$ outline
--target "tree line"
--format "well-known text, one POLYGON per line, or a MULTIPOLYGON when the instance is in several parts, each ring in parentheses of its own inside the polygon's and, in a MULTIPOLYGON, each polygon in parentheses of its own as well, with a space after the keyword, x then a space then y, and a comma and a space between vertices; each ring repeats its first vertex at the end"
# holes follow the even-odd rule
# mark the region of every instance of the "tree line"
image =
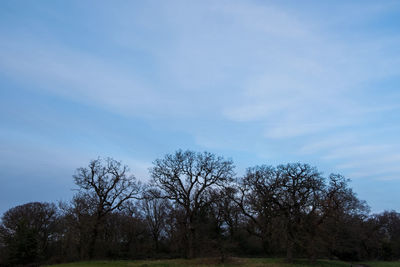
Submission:
POLYGON ((248 168, 243 177, 237 177, 232 161, 208 152, 178 151, 154 161, 150 171, 151 179, 149 183, 143 184, 131 174, 129 168, 119 161, 109 158, 92 160, 87 167, 78 168, 73 176, 78 189, 71 201, 56 203, 33 202, 11 208, 2 215, 0 226, 0 265, 10 266, 17 265, 75 261, 86 259, 118 259, 219 257, 222 261, 231 256, 257 257, 262 256, 285 257, 289 263, 296 257, 308 258, 312 261, 321 258, 357 261, 369 259, 388 260, 400 260, 400 214, 390 210, 379 214, 371 214, 365 201, 360 200, 349 185, 349 180, 339 174, 323 175, 318 169, 307 164, 292 163, 275 166, 263 165, 248 168))

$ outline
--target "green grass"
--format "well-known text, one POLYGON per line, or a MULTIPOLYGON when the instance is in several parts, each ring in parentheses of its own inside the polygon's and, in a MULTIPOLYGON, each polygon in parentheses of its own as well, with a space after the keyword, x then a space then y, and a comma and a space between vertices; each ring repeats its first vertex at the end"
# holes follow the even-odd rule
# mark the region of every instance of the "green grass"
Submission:
POLYGON ((372 267, 400 267, 400 261, 387 262, 383 261, 369 261, 371 262, 367 262, 363 263, 365 264, 372 267))
MULTIPOLYGON (((258 267, 304 267, 308 266, 323 267, 349 267, 350 263, 341 261, 319 260, 314 264, 310 264, 308 260, 297 260, 292 264, 285 263, 284 259, 268 258, 232 258, 228 260, 223 264, 219 262, 217 258, 204 258, 200 259, 194 259, 190 260, 184 259, 162 260, 152 260, 130 261, 96 261, 78 262, 65 264, 51 265, 55 267, 92 267, 96 266, 105 267, 235 267, 239 266, 258 267)), ((362 264, 366 264, 371 267, 400 267, 400 262, 365 262, 362 264)))

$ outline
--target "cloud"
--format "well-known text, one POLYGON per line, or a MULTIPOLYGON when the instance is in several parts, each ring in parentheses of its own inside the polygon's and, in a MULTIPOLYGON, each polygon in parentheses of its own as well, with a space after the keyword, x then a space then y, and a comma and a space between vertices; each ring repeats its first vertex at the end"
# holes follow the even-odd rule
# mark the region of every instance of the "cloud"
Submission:
POLYGON ((72 99, 76 101, 98 106, 111 110, 133 114, 146 113, 142 110, 148 111, 160 104, 163 100, 159 94, 145 86, 135 74, 116 66, 104 59, 60 45, 43 43, 38 41, 21 39, 4 42, 0 45, 0 68, 2 72, 21 82, 51 93, 72 99))
MULTIPOLYGON (((376 132, 370 125, 382 123, 386 114, 394 112, 398 107, 399 95, 379 85, 380 82, 400 74, 398 67, 400 60, 396 48, 400 46, 400 38, 395 35, 369 32, 366 25, 378 17, 382 17, 393 8, 393 3, 386 4, 366 3, 363 7, 349 8, 348 4, 336 5, 332 14, 326 14, 329 19, 308 11, 285 7, 273 2, 268 3, 233 1, 213 1, 198 5, 178 1, 162 5, 157 11, 157 17, 147 28, 156 33, 161 25, 167 25, 169 34, 162 47, 152 45, 148 50, 156 56, 164 73, 182 95, 179 99, 193 103, 193 109, 202 104, 216 117, 221 116, 225 119, 244 128, 251 127, 258 133, 251 137, 252 142, 260 144, 260 149, 286 149, 284 144, 299 140, 289 151, 267 151, 271 155, 290 153, 305 158, 313 155, 323 162, 337 163, 337 169, 350 173, 343 165, 360 160, 359 170, 368 167, 368 163, 362 164, 364 156, 373 159, 379 153, 395 154, 382 139, 387 133, 380 135, 372 133, 376 141, 361 138, 365 132, 376 132), (257 125, 263 125, 261 131, 257 125)), ((216 135, 217 130, 212 127, 205 133, 195 133, 196 140, 200 145, 211 148, 254 151, 254 147, 245 140, 249 136, 239 131, 216 135)), ((129 44, 133 42, 127 38, 128 30, 114 36, 129 44)), ((388 162, 378 167, 390 169, 394 162, 388 162)), ((129 21, 123 20, 124 29, 128 29, 129 21)), ((206 111, 201 117, 211 116, 206 111)))
POLYGON ((302 154, 321 154, 321 152, 325 152, 330 151, 334 149, 347 146, 354 143, 357 139, 356 134, 352 133, 338 133, 340 134, 328 135, 327 137, 315 139, 299 148, 299 153, 302 154))
POLYGON ((139 181, 143 182, 147 182, 150 180, 149 169, 151 166, 152 168, 152 163, 147 161, 142 160, 133 158, 127 156, 122 162, 127 165, 129 166, 131 172, 139 181))
MULTIPOLYGON (((103 42, 115 48, 115 53, 120 53, 134 61, 129 66, 118 60, 56 41, 51 34, 39 41, 18 33, 2 37, 0 68, 11 76, 53 93, 60 94, 78 101, 134 116, 176 116, 197 117, 201 114, 217 116, 238 122, 260 120, 267 121, 266 136, 274 137, 284 129, 286 137, 308 134, 324 129, 334 126, 356 121, 360 116, 349 117, 355 110, 364 108, 357 100, 358 94, 349 92, 365 81, 365 77, 376 78, 379 72, 383 75, 399 60, 388 55, 381 56, 386 47, 394 44, 392 39, 388 39, 386 44, 375 42, 347 44, 347 40, 337 40, 320 25, 304 19, 293 10, 269 3, 233 1, 210 2, 200 4, 172 1, 167 4, 159 3, 152 11, 154 15, 151 21, 145 12, 150 5, 139 6, 127 4, 120 8, 101 5, 97 8, 101 17, 102 39, 92 44, 101 47, 103 42), (143 68, 152 73, 148 78, 143 73, 143 68), (368 59, 375 63, 368 67, 364 63, 368 59), (292 133, 286 125, 294 125, 292 133)), ((89 30, 87 34, 94 34, 95 30, 89 21, 95 18, 91 17, 84 24, 89 30)))
MULTIPOLYGON (((381 140, 382 134, 380 129, 373 130, 369 129, 368 133, 353 132, 336 134, 326 137, 317 136, 310 140, 298 150, 299 155, 308 155, 310 154, 317 155, 320 161, 332 165, 336 172, 340 172, 353 179, 392 180, 400 179, 400 169, 397 163, 400 159, 399 149, 399 145, 388 140, 381 140)), ((386 134, 390 135, 394 131, 386 129, 386 134)))
MULTIPOLYGON (((224 107, 223 113, 228 119, 239 122, 246 121, 265 121, 266 138, 288 138, 324 132, 328 130, 351 125, 358 125, 366 122, 366 116, 378 109, 383 109, 386 103, 382 104, 377 101, 373 104, 368 99, 378 97, 376 91, 369 91, 366 85, 388 77, 400 74, 396 65, 400 62, 400 58, 395 52, 394 46, 399 44, 399 38, 386 36, 378 39, 338 39, 341 33, 324 31, 324 23, 320 24, 318 28, 302 23, 298 23, 294 20, 290 21, 290 16, 286 17, 287 23, 298 29, 297 31, 305 34, 292 34, 284 27, 275 34, 264 34, 258 30, 257 16, 247 16, 250 22, 253 18, 255 34, 248 39, 255 40, 263 39, 266 45, 262 46, 262 42, 254 48, 255 51, 264 50, 254 63, 264 62, 264 65, 258 64, 257 72, 249 77, 241 85, 242 89, 233 103, 224 107)), ((263 17, 269 17, 266 12, 263 17)), ((252 54, 253 50, 245 52, 252 54)))
POLYGON ((373 155, 375 156, 378 154, 387 152, 392 147, 389 145, 352 145, 350 146, 349 146, 338 148, 325 155, 324 158, 328 160, 333 159, 353 158, 356 157, 373 155))

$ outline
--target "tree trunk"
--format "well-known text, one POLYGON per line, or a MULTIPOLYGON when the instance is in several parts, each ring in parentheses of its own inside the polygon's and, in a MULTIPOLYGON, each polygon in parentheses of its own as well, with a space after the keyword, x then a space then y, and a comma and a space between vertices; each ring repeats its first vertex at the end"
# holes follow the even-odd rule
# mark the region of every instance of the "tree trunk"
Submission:
POLYGON ((269 245, 270 239, 268 240, 267 238, 263 237, 262 240, 262 244, 263 250, 266 255, 269 255, 270 251, 270 243, 269 245))
POLYGON ((94 257, 96 242, 98 234, 100 222, 100 219, 97 219, 95 224, 93 230, 91 238, 89 245, 89 252, 88 250, 89 255, 89 259, 93 259, 94 257))
POLYGON ((315 263, 316 261, 316 247, 315 240, 314 236, 313 236, 310 242, 309 247, 309 259, 311 263, 315 263))
POLYGON ((191 259, 195 257, 195 250, 194 246, 195 240, 195 230, 192 224, 189 224, 188 235, 188 249, 187 258, 191 259))
POLYGON ((159 234, 157 232, 153 232, 153 236, 154 248, 155 252, 158 252, 159 250, 159 234))
POLYGON ((79 227, 79 241, 77 249, 78 249, 79 256, 81 260, 86 259, 84 258, 88 256, 87 255, 85 249, 84 242, 85 244, 84 231, 80 225, 79 227))
POLYGON ((290 234, 288 234, 287 241, 286 256, 286 260, 288 263, 292 263, 293 261, 293 257, 294 243, 293 239, 290 234))

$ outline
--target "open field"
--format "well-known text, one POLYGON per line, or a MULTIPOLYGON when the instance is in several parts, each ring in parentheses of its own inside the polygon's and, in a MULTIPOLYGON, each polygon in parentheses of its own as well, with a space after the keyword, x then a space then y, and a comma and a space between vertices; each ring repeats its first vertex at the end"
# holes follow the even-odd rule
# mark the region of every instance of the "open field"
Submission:
POLYGON ((264 266, 271 267, 283 267, 287 266, 298 267, 312 266, 331 267, 365 266, 376 267, 400 267, 400 262, 376 262, 354 263, 352 264, 348 262, 323 260, 318 260, 315 264, 311 264, 306 260, 297 260, 292 264, 285 263, 283 259, 261 258, 231 258, 225 264, 219 263, 217 259, 198 259, 190 260, 184 259, 162 260, 152 260, 130 261, 99 261, 81 262, 55 265, 51 265, 55 267, 92 267, 96 266, 107 267, 123 267, 127 266, 132 267, 202 267, 222 266, 227 267, 239 266, 260 267, 264 266))

